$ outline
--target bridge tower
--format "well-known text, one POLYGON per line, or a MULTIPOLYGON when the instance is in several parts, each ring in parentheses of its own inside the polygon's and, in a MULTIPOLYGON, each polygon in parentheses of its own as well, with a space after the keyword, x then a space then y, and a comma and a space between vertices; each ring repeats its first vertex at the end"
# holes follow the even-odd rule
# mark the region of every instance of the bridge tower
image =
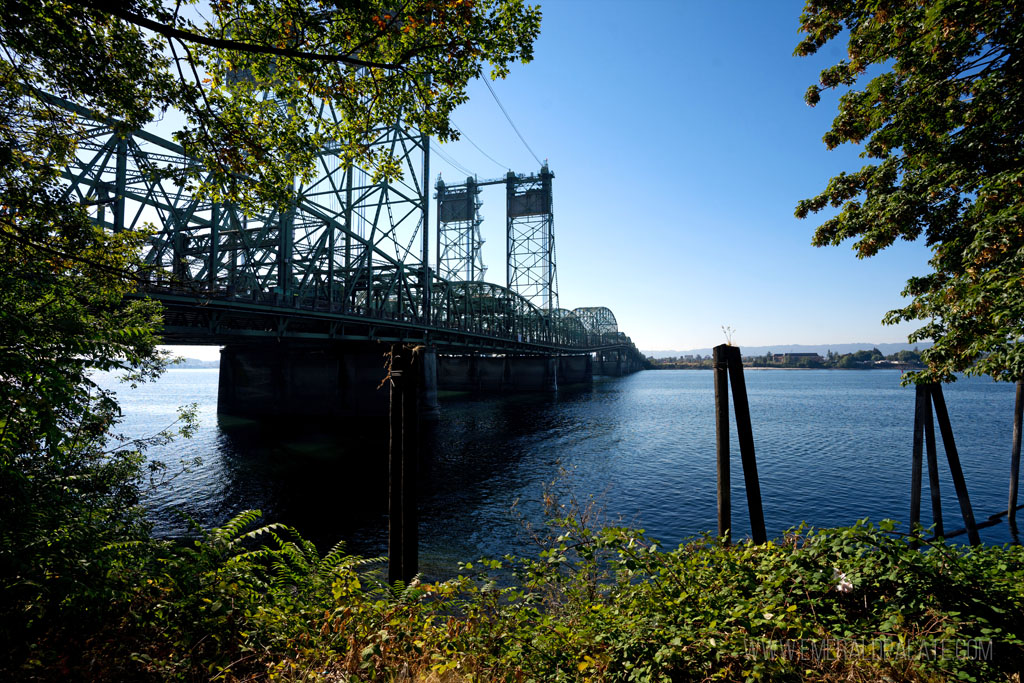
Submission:
POLYGON ((552 181, 553 176, 546 163, 538 175, 518 176, 510 171, 506 177, 507 213, 507 287, 546 311, 552 311, 558 308, 557 282, 553 223, 552 181))
POLYGON ((475 178, 467 177, 465 184, 446 186, 439 176, 436 187, 437 193, 437 272, 440 277, 450 280, 473 282, 483 280, 486 270, 482 258, 481 247, 484 241, 481 237, 480 228, 482 217, 480 213, 481 204, 479 200, 480 186, 475 178))

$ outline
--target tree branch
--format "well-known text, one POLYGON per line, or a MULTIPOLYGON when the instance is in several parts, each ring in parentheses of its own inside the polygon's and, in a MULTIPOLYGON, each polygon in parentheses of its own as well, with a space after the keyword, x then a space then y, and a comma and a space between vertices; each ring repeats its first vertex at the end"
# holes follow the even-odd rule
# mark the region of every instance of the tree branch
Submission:
POLYGON ((152 31, 166 37, 204 45, 215 48, 255 54, 267 54, 326 63, 340 63, 355 67, 378 68, 389 70, 402 70, 416 51, 405 52, 398 62, 390 63, 366 61, 344 55, 330 55, 214 38, 177 28, 120 8, 115 5, 105 5, 99 6, 87 0, 83 0, 82 4, 96 10, 119 18, 127 22, 152 31))

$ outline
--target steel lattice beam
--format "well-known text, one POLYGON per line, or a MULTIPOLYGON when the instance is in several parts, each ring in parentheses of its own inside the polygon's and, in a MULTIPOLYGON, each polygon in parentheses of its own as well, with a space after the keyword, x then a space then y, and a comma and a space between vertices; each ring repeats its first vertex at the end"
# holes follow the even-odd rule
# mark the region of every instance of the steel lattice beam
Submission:
MULTIPOLYGON (((579 353, 621 348, 640 356, 628 338, 616 329, 612 313, 594 315, 558 310, 551 211, 551 173, 544 167, 539 176, 507 176, 509 212, 510 276, 508 287, 477 281, 456 281, 430 272, 427 229, 429 217, 429 147, 427 138, 397 126, 383 126, 376 131, 375 145, 386 146, 402 164, 402 180, 391 183, 374 183, 368 170, 343 165, 336 145, 328 145, 320 156, 314 179, 295 186, 295 203, 287 210, 245 214, 237 205, 202 200, 182 180, 182 171, 204 173, 179 145, 145 131, 127 131, 120 122, 100 119, 84 107, 53 97, 50 101, 77 113, 84 131, 76 161, 62 171, 69 197, 88 206, 95 223, 114 232, 150 224, 156 229, 143 254, 151 268, 139 294, 159 299, 165 306, 165 339, 181 343, 224 343, 241 338, 368 339, 418 341, 456 350, 502 353, 579 353)), ((468 272, 471 278, 480 273, 478 215, 474 212, 472 235, 462 264, 476 263, 468 272)), ((336 115, 326 104, 320 114, 330 118, 336 115)))

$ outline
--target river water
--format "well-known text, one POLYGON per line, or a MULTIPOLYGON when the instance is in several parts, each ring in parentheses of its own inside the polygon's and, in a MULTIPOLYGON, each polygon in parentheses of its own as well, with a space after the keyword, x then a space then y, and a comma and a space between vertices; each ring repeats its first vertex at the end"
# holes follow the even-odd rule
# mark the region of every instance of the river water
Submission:
MULTIPOLYGON (((442 420, 426 434, 421 476, 421 566, 432 579, 452 574, 458 562, 532 549, 526 526, 543 524, 545 491, 591 507, 603 522, 635 525, 670 546, 716 527, 714 394, 711 371, 644 371, 625 378, 597 378, 590 389, 554 393, 489 397, 442 395, 442 420)), ((171 473, 180 472, 180 461, 200 456, 203 463, 146 492, 145 502, 157 534, 174 536, 188 532, 186 516, 204 525, 217 525, 242 509, 259 508, 267 521, 288 522, 322 545, 345 539, 351 552, 369 555, 386 553, 386 434, 383 426, 346 427, 296 423, 275 426, 222 417, 216 414, 217 369, 172 369, 156 382, 134 390, 118 387, 124 418, 120 431, 135 437, 155 433, 174 420, 177 406, 198 402, 200 429, 193 439, 150 450, 150 457, 167 463, 171 473)), ((860 518, 908 520, 914 391, 900 386, 898 371, 746 370, 746 374, 765 517, 770 537, 804 521, 813 526, 849 524, 860 518)), ((945 387, 945 395, 975 515, 979 521, 1006 508, 1014 387, 971 377, 945 387)), ((736 537, 750 534, 733 423, 732 514, 736 537)), ((939 438, 939 459, 946 530, 964 525, 939 438)), ((984 542, 1003 543, 1012 540, 1006 522, 981 530, 984 542)), ((931 520, 926 476, 922 517, 931 520)), ((101 384, 114 387, 113 377, 100 377, 101 384)))

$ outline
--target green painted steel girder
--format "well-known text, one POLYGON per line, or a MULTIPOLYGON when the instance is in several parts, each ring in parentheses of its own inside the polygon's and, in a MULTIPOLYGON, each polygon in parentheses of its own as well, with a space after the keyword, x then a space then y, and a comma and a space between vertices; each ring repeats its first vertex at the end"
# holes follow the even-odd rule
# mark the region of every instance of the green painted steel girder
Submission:
MULTIPOLYGON (((188 190, 181 173, 201 170, 181 147, 146 131, 127 132, 120 123, 99 118, 81 106, 51 96, 51 102, 75 112, 86 125, 76 162, 61 171, 70 197, 89 204, 93 222, 109 230, 133 229, 149 222, 157 228, 145 247, 144 260, 152 266, 138 293, 164 302, 167 340, 191 343, 224 343, 235 336, 403 340, 435 343, 462 351, 475 349, 498 353, 586 353, 616 349, 639 356, 630 339, 618 331, 614 315, 606 308, 583 308, 570 311, 553 306, 553 259, 545 255, 543 283, 549 293, 534 303, 516 291, 521 282, 510 288, 482 281, 454 281, 440 277, 428 266, 429 145, 423 135, 394 126, 380 126, 374 143, 391 149, 402 165, 403 179, 389 183, 372 183, 369 170, 343 165, 336 145, 327 145, 318 159, 318 172, 309 183, 296 185, 293 205, 285 212, 243 213, 237 205, 207 201, 188 190)), ((320 114, 336 116, 327 104, 320 114)))

